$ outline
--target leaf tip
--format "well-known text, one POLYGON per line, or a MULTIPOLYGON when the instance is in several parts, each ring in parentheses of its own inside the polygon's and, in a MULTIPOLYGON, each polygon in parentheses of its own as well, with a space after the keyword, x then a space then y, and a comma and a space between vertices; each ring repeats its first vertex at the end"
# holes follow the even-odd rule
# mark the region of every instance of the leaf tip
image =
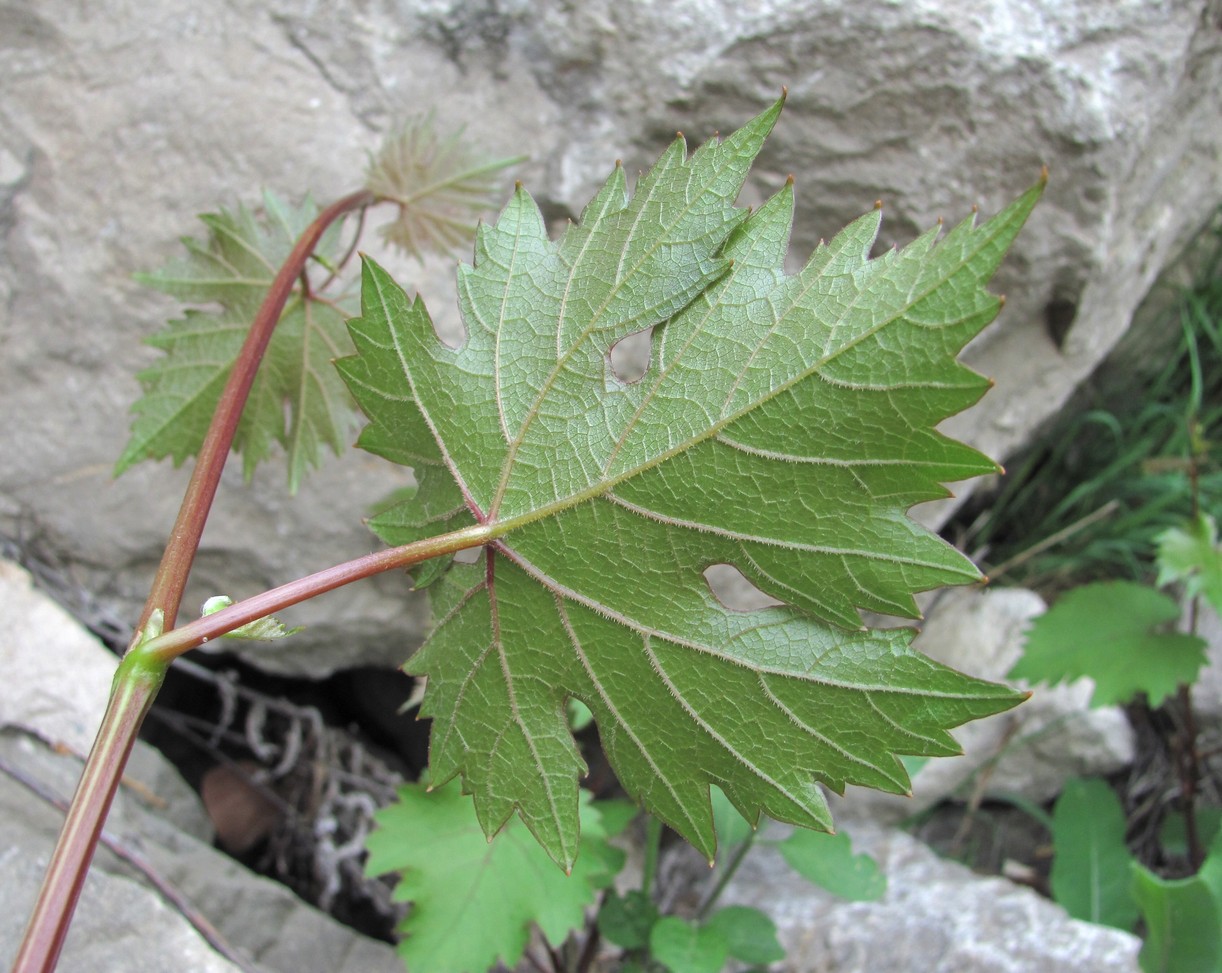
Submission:
POLYGON ((880 199, 876 199, 874 205, 874 209, 877 211, 881 211, 883 208, 883 201, 880 199))
POLYGON ((1049 176, 1049 168, 1047 164, 1043 164, 1041 167, 1041 172, 1039 182, 1041 189, 1048 184, 1049 176))
POLYGON ((792 188, 795 183, 795 177, 791 172, 786 179, 786 188, 792 188))

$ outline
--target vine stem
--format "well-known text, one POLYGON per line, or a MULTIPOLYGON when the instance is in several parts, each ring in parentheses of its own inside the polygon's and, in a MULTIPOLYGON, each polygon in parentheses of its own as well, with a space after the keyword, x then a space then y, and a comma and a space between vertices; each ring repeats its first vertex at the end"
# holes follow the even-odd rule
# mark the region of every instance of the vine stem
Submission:
POLYGON ((168 663, 150 665, 139 656, 130 656, 121 662, 113 683, 107 709, 68 812, 13 968, 13 973, 49 973, 55 966, 107 815, 142 722, 162 682, 168 663))
POLYGON ((13 967, 13 973, 51 973, 55 968, 84 882, 128 758, 173 656, 141 650, 162 627, 173 628, 187 581, 245 403, 276 324, 293 289, 323 234, 332 224, 354 210, 363 210, 378 200, 364 188, 343 197, 324 209, 303 233, 274 278, 232 368, 193 469, 192 474, 129 650, 118 668, 105 715, 68 812, 13 967))

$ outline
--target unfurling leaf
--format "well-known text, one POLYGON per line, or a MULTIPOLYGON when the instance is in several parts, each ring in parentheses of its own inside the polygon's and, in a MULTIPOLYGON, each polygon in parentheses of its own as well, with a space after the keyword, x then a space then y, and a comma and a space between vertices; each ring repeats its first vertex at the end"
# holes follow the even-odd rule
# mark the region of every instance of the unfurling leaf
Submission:
MULTIPOLYGON (((244 208, 200 217, 210 232, 205 241, 183 238, 188 255, 138 279, 150 286, 194 305, 219 305, 219 310, 190 310, 147 343, 166 352, 162 359, 138 375, 145 395, 135 404, 131 437, 116 466, 116 475, 143 459, 171 458, 176 465, 199 451, 223 389, 252 322, 278 270, 319 210, 310 199, 295 208, 266 192, 261 214, 244 208)), ((233 442, 233 449, 241 454, 247 479, 278 443, 287 452, 289 489, 295 491, 309 467, 320 464, 324 446, 338 453, 347 448, 357 419, 351 398, 331 361, 352 351, 341 306, 303 293, 299 287, 290 297, 271 338, 233 442)), ((327 262, 338 250, 338 232, 334 226, 320 241, 315 254, 327 262)))
POLYGON ((536 925, 550 944, 559 945, 572 930, 583 927, 586 907, 592 903, 597 890, 610 884, 623 862, 622 853, 607 844, 596 807, 582 797, 582 856, 569 877, 558 871, 520 822, 510 821, 501 833, 489 841, 474 816, 471 801, 454 785, 429 791, 422 785, 405 785, 397 801, 376 814, 377 830, 367 839, 369 876, 402 872, 393 898, 414 904, 398 929, 405 935, 398 950, 411 973, 482 973, 499 962, 513 968, 528 944, 531 924, 536 925))
POLYGON ((376 156, 371 157, 366 179, 367 188, 378 198, 398 204, 398 217, 380 230, 386 241, 420 259, 425 251, 444 252, 468 243, 474 231, 476 217, 490 205, 490 196, 497 185, 492 176, 509 166, 521 161, 525 157, 491 160, 484 158, 474 145, 464 138, 462 129, 445 137, 438 132, 432 114, 410 121, 388 136, 376 156))
POLYGON ((797 276, 784 273, 794 194, 789 184, 753 214, 733 206, 751 164, 780 111, 779 103, 725 140, 713 140, 690 157, 678 139, 630 194, 620 166, 557 243, 530 196, 521 189, 477 239, 474 263, 458 272, 466 341, 455 350, 438 341, 421 302, 411 302, 377 264, 365 262, 361 317, 350 323, 357 354, 339 365, 370 421, 360 444, 417 470, 420 490, 409 504, 380 516, 379 534, 395 544, 478 521, 493 537, 477 563, 454 563, 432 587, 436 629, 406 668, 429 678, 423 713, 432 717, 431 771, 440 782, 461 773, 490 834, 516 810, 557 861, 567 866, 578 852, 577 779, 586 769, 566 724, 566 699, 578 698, 593 712, 606 752, 627 792, 711 857, 716 845, 708 789, 715 782, 751 822, 760 814, 825 830, 831 823, 820 783, 839 791, 849 781, 903 793, 910 782, 896 755, 958 753, 947 728, 1017 704, 1019 693, 942 668, 910 648, 911 630, 864 631, 859 609, 915 617, 914 592, 979 578, 969 561, 906 516, 909 506, 947 495, 943 483, 996 469, 984 456, 935 432, 938 422, 976 402, 989 383, 956 362, 955 355, 998 311, 984 287, 1040 194, 1039 185, 984 225, 963 222, 939 241, 936 229, 903 250, 869 260, 881 216, 871 212, 817 250, 797 276), (727 609, 709 589, 703 571, 727 563, 784 605, 746 612, 727 609), (619 341, 652 328, 650 362, 641 378, 624 381, 610 362, 619 341))
POLYGON ((1092 707, 1125 703, 1138 693, 1148 694, 1150 706, 1157 706, 1181 684, 1194 682, 1205 657, 1205 642, 1196 636, 1160 630, 1179 618, 1179 608, 1173 600, 1144 585, 1130 582, 1099 582, 1076 588, 1061 596, 1046 613, 1036 618, 1027 636, 1023 654, 1009 674, 1011 678, 1056 683, 1089 676, 1096 684, 1091 703, 1092 707))
MULTIPOLYGON (((288 630, 281 621, 273 616, 264 616, 225 634, 221 637, 244 640, 272 641, 287 637, 303 630, 300 626, 288 630)), ((202 607, 201 615, 206 617, 234 604, 229 597, 221 595, 208 598, 202 607)))

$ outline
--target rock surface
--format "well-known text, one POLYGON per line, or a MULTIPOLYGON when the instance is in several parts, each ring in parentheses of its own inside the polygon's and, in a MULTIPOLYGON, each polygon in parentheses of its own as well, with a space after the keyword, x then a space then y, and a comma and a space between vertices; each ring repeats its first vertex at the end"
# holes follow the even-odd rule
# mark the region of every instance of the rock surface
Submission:
MULTIPOLYGON (((254 961, 251 968, 266 973, 403 973, 391 946, 366 939, 299 900, 283 886, 255 875, 210 846, 211 830, 199 800, 157 751, 138 743, 105 829, 137 852, 236 948, 254 961)), ((0 700, 0 759, 57 795, 70 795, 80 774, 81 761, 70 752, 88 748, 96 727, 85 724, 103 709, 116 659, 40 593, 31 589, 27 576, 0 560, 0 609, 7 621, 0 657, 6 676, 0 700)), ((170 969, 228 973, 239 968, 224 959, 123 860, 101 848, 90 874, 58 968, 64 973, 129 973, 170 969)), ((0 771, 0 859, 5 880, 0 883, 0 967, 12 962, 63 817, 7 774, 0 771)))
POLYGON ((726 890, 723 903, 749 905, 764 909, 778 925, 778 937, 788 954, 784 968, 791 973, 877 973, 882 970, 927 973, 1136 973, 1140 939, 1121 931, 1076 920, 1033 891, 998 878, 982 878, 961 865, 937 857, 929 848, 904 833, 870 823, 841 821, 853 842, 854 852, 872 855, 887 877, 887 895, 878 902, 845 902, 810 884, 788 868, 780 854, 767 847, 754 849, 726 890))
MULTIPOLYGON (((914 778, 914 795, 921 806, 953 794, 964 797, 973 786, 1023 797, 1040 804, 1056 798, 1067 779, 1080 776, 1105 776, 1128 766, 1133 760, 1135 743, 1131 726, 1119 706, 1090 708, 1093 683, 1086 678, 1064 685, 1031 687, 1032 697, 1008 713, 966 724, 953 732, 965 750, 964 756, 928 761, 914 778)), ((1003 680, 1020 656, 1029 621, 1047 608, 1040 596, 1022 589, 964 589, 943 593, 916 643, 925 654, 955 668, 983 678, 1003 680)))
MULTIPOLYGON (((397 117, 433 106, 504 155, 527 149, 534 159, 517 173, 552 217, 573 216, 617 156, 633 169, 653 157, 677 128, 698 141, 743 122, 789 85, 788 108, 746 195, 757 201, 795 173, 799 194, 796 255, 883 197, 887 212, 883 244, 906 241, 941 215, 956 221, 974 201, 990 213, 1051 167, 1050 189, 997 281, 1010 298, 1002 319, 969 350, 969 361, 998 382, 981 407, 950 426, 985 450, 1002 457, 1032 433, 1112 345, 1161 267, 1222 199, 1216 92, 1222 84, 1218 0, 1094 0, 1068 5, 1045 0, 1003 0, 983 8, 966 0, 808 4, 802 0, 587 3, 468 0, 322 6, 303 0, 201 6, 178 0, 139 5, 22 0, 0 8, 0 409, 0 534, 39 538, 73 565, 83 586, 130 618, 144 595, 186 478, 167 464, 144 464, 112 483, 109 471, 125 440, 136 370, 154 356, 139 343, 177 308, 134 284, 132 275, 177 253, 176 237, 198 229, 192 214, 255 199, 260 186, 330 200, 354 184, 366 151, 397 117)), ((329 462, 291 502, 284 495, 282 470, 264 469, 249 488, 227 476, 188 599, 191 606, 218 592, 239 597, 368 550, 374 544, 359 522, 368 505, 404 482, 404 474, 368 456, 329 462)), ((248 653, 267 668, 318 674, 357 662, 399 664, 420 638, 426 610, 399 577, 382 577, 293 613, 308 630, 289 646, 248 653)), ((443 263, 401 266, 441 318, 453 318, 451 271, 443 263)))

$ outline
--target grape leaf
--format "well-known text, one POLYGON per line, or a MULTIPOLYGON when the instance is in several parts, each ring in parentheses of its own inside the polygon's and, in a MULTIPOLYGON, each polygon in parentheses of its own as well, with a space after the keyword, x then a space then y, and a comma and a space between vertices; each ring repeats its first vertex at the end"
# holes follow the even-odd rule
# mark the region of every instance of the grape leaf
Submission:
POLYGON ((481 973, 501 962, 512 968, 521 959, 534 923, 552 945, 559 946, 572 930, 584 927, 585 908, 593 902, 597 890, 609 885, 623 863, 623 853, 606 843, 597 809, 582 792, 582 855, 570 876, 560 873, 520 822, 512 821, 492 840, 486 837, 473 813, 471 804, 454 785, 433 790, 410 784, 400 789, 398 801, 376 813, 377 828, 367 839, 366 873, 371 876, 402 872, 393 897, 413 904, 398 930, 404 934, 397 951, 413 973, 481 973))
POLYGON ((1159 630, 1180 617, 1177 603, 1149 587, 1131 582, 1100 582, 1077 587, 1059 598, 1047 612, 1035 619, 1027 636, 1022 656, 1009 673, 1010 678, 1056 683, 1086 676, 1095 681, 1092 707, 1125 703, 1140 691, 1148 694, 1150 706, 1157 706, 1182 683, 1193 683, 1205 658, 1205 642, 1196 636, 1159 630))
MULTIPOLYGON (((135 405, 131 437, 116 466, 116 476, 143 459, 170 457, 176 465, 199 451, 227 378, 251 323, 278 270, 297 239, 319 212, 309 198, 296 208, 266 192, 261 215, 244 208, 200 217, 210 233, 205 241, 184 238, 187 256, 139 279, 150 286, 190 303, 219 305, 219 310, 192 309, 147 342, 165 352, 163 359, 137 375, 145 394, 135 405)), ((324 446, 339 454, 349 442, 357 420, 350 394, 330 362, 352 351, 341 305, 304 295, 299 287, 287 302, 254 383, 232 447, 241 454, 247 479, 278 442, 287 452, 289 489, 295 492, 308 468, 319 464, 324 446)), ((338 253, 338 233, 333 230, 321 240, 316 253, 324 262, 338 253)))
POLYGON ((711 857, 716 847, 707 787, 715 782, 752 822, 760 814, 826 830, 831 821, 818 781, 839 791, 848 781, 904 793, 910 784, 896 753, 936 755, 959 752, 946 728, 1015 705, 1018 693, 941 668, 910 648, 911 630, 864 631, 858 609, 917 617, 913 592, 979 578, 969 561, 905 516, 913 504, 947 495, 942 483, 996 469, 984 456, 935 432, 936 423, 974 403, 989 385, 954 356, 995 315, 1000 303, 983 289, 1040 194, 1040 185, 980 227, 967 220, 938 241, 935 229, 903 250, 868 259, 881 219, 877 210, 852 224, 791 277, 783 269, 794 207, 791 184, 750 215, 733 203, 780 109, 779 103, 724 140, 713 139, 690 157, 680 136, 630 194, 620 166, 557 243, 524 189, 477 236, 474 263, 458 271, 466 341, 456 350, 438 341, 425 311, 370 260, 363 265, 362 316, 350 323, 357 355, 338 364, 371 423, 360 445, 425 471, 420 492, 383 538, 397 544, 438 529, 482 523, 490 537, 477 564, 456 563, 431 587, 436 626, 407 669, 429 677, 422 714, 434 717, 430 761, 437 780, 463 775, 486 831, 495 831, 515 809, 558 862, 568 867, 577 852, 577 778, 585 768, 565 723, 565 699, 577 697, 593 711, 605 750, 627 792, 711 857), (717 562, 730 564, 785 605, 746 613, 728 609, 714 597, 702 573, 717 562), (651 328, 651 362, 642 378, 625 382, 610 363, 617 342, 651 328))

